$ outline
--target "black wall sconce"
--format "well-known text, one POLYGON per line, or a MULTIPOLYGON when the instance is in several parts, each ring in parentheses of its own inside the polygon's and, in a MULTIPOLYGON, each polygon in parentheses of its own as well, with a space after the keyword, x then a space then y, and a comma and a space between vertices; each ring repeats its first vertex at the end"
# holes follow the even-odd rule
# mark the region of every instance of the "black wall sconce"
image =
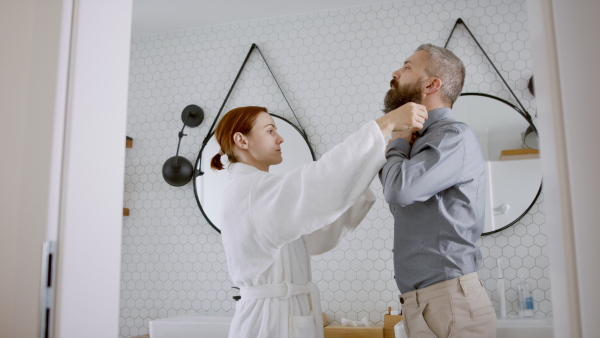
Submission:
POLYGON ((163 177, 167 183, 173 186, 180 186, 184 185, 190 181, 193 175, 194 170, 191 162, 184 157, 178 156, 178 154, 182 137, 188 135, 183 133, 185 126, 192 128, 194 128, 200 125, 204 118, 204 112, 199 106, 191 104, 187 106, 183 109, 181 117, 184 124, 181 130, 178 134, 179 139, 177 149, 176 155, 170 158, 164 163, 162 171, 163 177))
POLYGON ((535 96, 534 81, 533 76, 531 76, 528 82, 528 89, 530 93, 534 96, 535 96))

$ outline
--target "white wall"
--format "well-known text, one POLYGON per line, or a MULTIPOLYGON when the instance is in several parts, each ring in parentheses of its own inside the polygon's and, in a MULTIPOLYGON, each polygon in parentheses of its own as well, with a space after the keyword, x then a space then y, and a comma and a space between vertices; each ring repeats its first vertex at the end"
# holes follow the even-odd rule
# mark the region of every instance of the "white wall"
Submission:
POLYGON ((597 336, 600 331, 600 321, 596 318, 600 302, 600 292, 596 282, 600 277, 600 247, 598 243, 600 236, 598 199, 600 163, 598 148, 597 128, 600 124, 600 116, 597 97, 598 80, 600 79, 600 39, 598 35, 600 24, 596 15, 600 12, 600 2, 593 0, 574 1, 554 0, 553 6, 560 84, 566 145, 566 155, 568 162, 568 176, 570 189, 577 275, 579 289, 582 332, 583 337, 597 336))
MULTIPOLYGON (((24 153, 23 146, 26 116, 24 112, 27 101, 28 67, 31 56, 28 52, 32 38, 34 1, 14 1, 10 3, 4 2, 0 3, 0 31, 3 51, 0 55, 0 101, 3 105, 1 114, 0 133, 2 140, 0 144, 0 153, 10 161, 0 161, 0 172, 3 173, 0 178, 0 195, 3 202, 0 206, 0 228, 3 235, 0 238, 0 269, 3 273, 0 282, 0 335, 17 337, 18 327, 14 325, 16 316, 36 323, 37 312, 16 307, 21 302, 31 308, 37 304, 37 285, 39 266, 35 256, 20 261, 15 258, 21 254, 19 243, 22 237, 19 219, 21 190, 21 182, 24 153), (30 293, 17 301, 14 290, 20 283, 30 277, 33 281, 29 288, 30 293), (31 269, 26 269, 27 277, 19 273, 19 262, 31 265, 31 269), (9 27, 16 27, 21 31, 20 35, 8 35, 9 27)), ((31 336, 36 332, 34 326, 23 334, 31 336)), ((43 237, 38 229, 37 238, 43 237)))
POLYGON ((64 89, 66 70, 58 67, 60 54, 66 51, 61 44, 62 1, 2 1, 0 5, 0 28, 2 51, 0 55, 0 93, 2 105, 0 128, 0 152, 6 160, 1 161, 0 194, 2 202, 0 206, 0 224, 1 228, 0 245, 0 272, 0 337, 33 337, 38 333, 39 299, 42 242, 48 238, 56 239, 57 215, 57 186, 60 173, 55 168, 60 159, 52 156, 58 136, 58 150, 63 146, 60 141, 61 133, 55 133, 56 122, 61 123, 60 111, 56 110, 57 106, 65 103, 57 100, 57 92, 64 89))
POLYGON ((13 0, 0 3, 0 100, 2 104, 0 120, 1 153, 6 160, 1 161, 0 203, 0 337, 36 337, 38 333, 40 275, 42 242, 47 239, 58 240, 58 289, 56 295, 56 337, 116 337, 118 333, 118 309, 119 273, 126 109, 128 52, 130 43, 131 1, 125 1, 13 0))

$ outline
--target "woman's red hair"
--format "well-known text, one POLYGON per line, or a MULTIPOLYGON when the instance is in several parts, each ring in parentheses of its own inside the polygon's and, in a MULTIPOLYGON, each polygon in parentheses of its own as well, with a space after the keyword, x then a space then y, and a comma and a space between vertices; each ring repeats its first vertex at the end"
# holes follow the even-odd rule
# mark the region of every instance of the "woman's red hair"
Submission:
MULTIPOLYGON (((230 163, 234 163, 238 162, 233 150, 235 145, 233 138, 234 134, 238 132, 247 135, 252 129, 255 123, 257 116, 262 112, 267 112, 267 109, 263 107, 253 106, 234 108, 226 113, 219 122, 215 130, 215 134, 216 140, 224 154, 227 156, 230 163)), ((221 154, 216 154, 211 161, 211 168, 217 170, 222 170, 224 167, 221 161, 221 154)))

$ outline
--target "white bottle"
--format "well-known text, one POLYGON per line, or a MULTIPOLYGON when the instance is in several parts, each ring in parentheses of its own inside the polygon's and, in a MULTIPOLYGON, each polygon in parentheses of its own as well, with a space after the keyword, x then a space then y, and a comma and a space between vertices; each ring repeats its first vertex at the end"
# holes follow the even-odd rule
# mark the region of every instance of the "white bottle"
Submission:
POLYGON ((499 314, 499 318, 506 318, 506 306, 505 287, 501 263, 501 258, 498 258, 497 261, 498 271, 497 286, 498 300, 500 305, 499 314))
POLYGON ((521 274, 518 275, 520 280, 517 286, 517 299, 519 311, 519 316, 523 318, 528 318, 533 317, 534 311, 533 300, 531 292, 531 287, 529 283, 525 281, 521 274))

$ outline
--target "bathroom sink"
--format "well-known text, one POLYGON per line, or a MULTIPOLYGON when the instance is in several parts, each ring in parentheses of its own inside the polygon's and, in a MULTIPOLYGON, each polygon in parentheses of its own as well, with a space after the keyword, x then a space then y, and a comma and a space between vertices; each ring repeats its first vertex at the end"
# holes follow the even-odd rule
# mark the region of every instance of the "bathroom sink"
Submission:
MULTIPOLYGON (((550 318, 524 319, 518 318, 510 318, 506 319, 497 319, 497 334, 496 338, 554 338, 553 332, 552 319, 550 318)), ((406 338, 406 336, 402 321, 395 326, 395 338, 406 338)))
POLYGON ((497 338, 553 338, 553 326, 551 318, 535 318, 531 319, 511 318, 505 319, 497 319, 497 338))
POLYGON ((213 316, 204 314, 190 315, 186 315, 161 319, 153 320, 149 322, 149 333, 151 338, 227 338, 229 333, 229 329, 232 317, 228 316, 213 316))

